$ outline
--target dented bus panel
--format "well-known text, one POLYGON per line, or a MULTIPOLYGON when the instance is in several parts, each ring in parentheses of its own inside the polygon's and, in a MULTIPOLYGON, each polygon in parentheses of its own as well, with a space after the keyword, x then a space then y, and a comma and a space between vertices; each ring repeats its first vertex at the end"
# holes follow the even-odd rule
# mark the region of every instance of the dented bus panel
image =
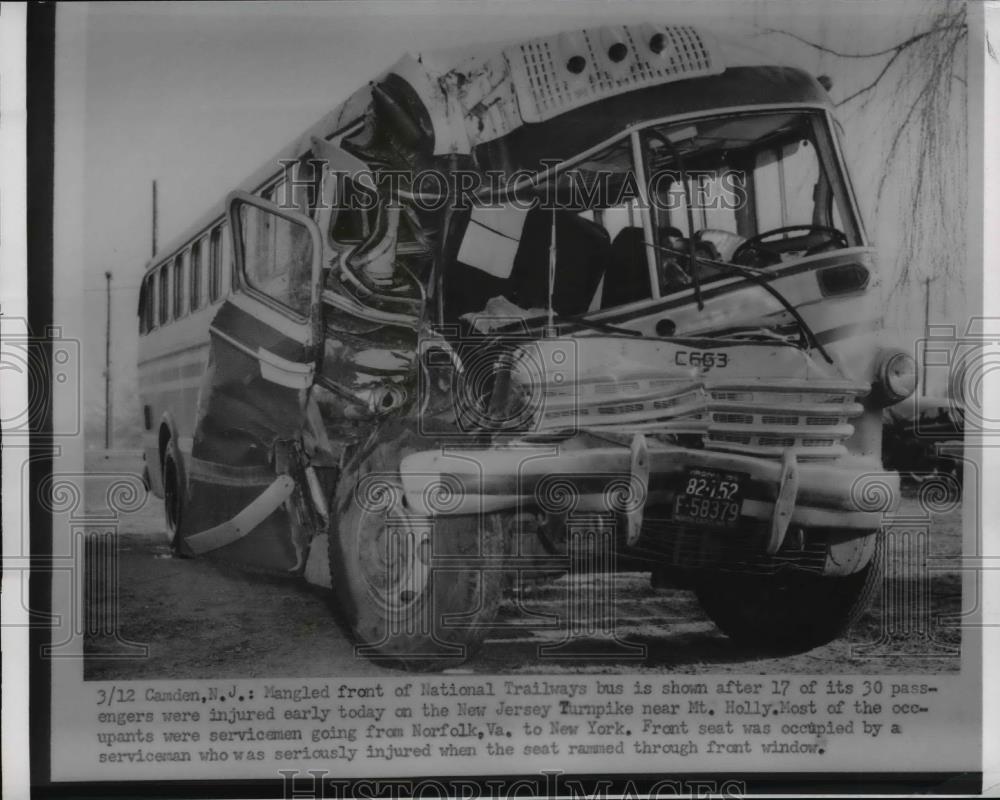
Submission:
POLYGON ((363 652, 407 668, 432 669, 464 660, 488 632, 510 572, 550 571, 584 547, 612 555, 591 561, 650 572, 654 581, 690 586, 724 633, 764 646, 808 648, 839 636, 864 607, 878 576, 880 515, 896 502, 899 478, 881 465, 881 411, 914 391, 914 361, 882 336, 876 255, 867 243, 825 91, 812 76, 695 27, 648 24, 604 27, 529 40, 456 61, 441 54, 404 58, 284 150, 148 269, 140 311, 145 364, 171 357, 170 326, 207 341, 193 418, 180 421, 171 396, 154 383, 145 388, 148 469, 154 490, 163 490, 173 548, 300 575, 333 591, 363 652), (170 260, 223 224, 231 237, 233 289, 210 311, 179 325, 156 314, 170 260))

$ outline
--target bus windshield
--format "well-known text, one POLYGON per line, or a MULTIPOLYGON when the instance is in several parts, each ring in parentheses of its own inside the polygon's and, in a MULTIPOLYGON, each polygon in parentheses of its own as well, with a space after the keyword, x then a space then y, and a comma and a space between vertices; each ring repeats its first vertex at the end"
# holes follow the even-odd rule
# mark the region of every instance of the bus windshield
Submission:
POLYGON ((568 162, 539 187, 538 203, 529 208, 510 205, 474 210, 446 290, 446 305, 453 316, 483 309, 490 298, 502 298, 520 309, 545 309, 550 303, 557 314, 575 316, 639 302, 691 288, 691 284, 734 275, 723 262, 762 270, 796 258, 863 244, 823 113, 809 110, 718 115, 650 126, 568 162), (551 232, 556 231, 555 266, 549 287, 551 232), (697 271, 693 276, 689 261, 693 249, 697 271))
MULTIPOLYGON (((824 117, 818 112, 770 112, 720 116, 646 128, 641 136, 662 294, 678 289, 691 270, 676 254, 685 252, 693 228, 696 257, 763 269, 791 259, 861 244, 861 235, 853 215, 824 117)), ((710 279, 725 271, 699 260, 699 280, 710 279)))

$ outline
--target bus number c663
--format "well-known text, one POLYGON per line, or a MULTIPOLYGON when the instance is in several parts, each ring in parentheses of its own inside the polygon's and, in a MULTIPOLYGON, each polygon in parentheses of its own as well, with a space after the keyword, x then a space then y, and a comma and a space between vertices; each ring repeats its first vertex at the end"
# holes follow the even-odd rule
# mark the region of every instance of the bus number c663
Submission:
POLYGON ((710 352, 688 351, 677 351, 675 355, 675 365, 683 367, 692 366, 699 367, 703 373, 713 368, 723 368, 728 365, 729 355, 723 352, 719 353, 710 352))

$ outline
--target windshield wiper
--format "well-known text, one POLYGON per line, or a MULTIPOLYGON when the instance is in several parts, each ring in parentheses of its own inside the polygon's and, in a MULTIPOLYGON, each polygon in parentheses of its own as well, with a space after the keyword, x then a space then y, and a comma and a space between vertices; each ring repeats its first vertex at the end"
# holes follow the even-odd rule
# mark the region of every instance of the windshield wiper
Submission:
MULTIPOLYGON (((782 293, 771 284, 772 274, 762 270, 699 256, 695 256, 694 260, 689 262, 692 276, 698 271, 696 262, 700 262, 736 273, 754 282, 774 297, 793 318, 801 331, 805 342, 817 350, 831 366, 836 363, 819 341, 815 334, 798 311, 787 299, 782 293)), ((677 256, 686 254, 681 251, 655 244, 645 243, 650 247, 677 256)))
POLYGON ((564 323, 577 324, 587 328, 636 337, 642 337, 642 332, 635 330, 617 326, 599 321, 585 318, 578 316, 563 315, 555 314, 552 320, 557 323, 564 323))

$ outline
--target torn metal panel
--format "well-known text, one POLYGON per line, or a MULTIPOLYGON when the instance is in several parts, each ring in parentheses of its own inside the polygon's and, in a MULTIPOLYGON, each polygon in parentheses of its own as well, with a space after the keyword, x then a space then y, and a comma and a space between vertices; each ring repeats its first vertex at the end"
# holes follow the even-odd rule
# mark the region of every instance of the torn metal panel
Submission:
POLYGON ((331 306, 325 306, 325 335, 316 384, 312 393, 331 442, 353 441, 360 437, 358 423, 362 421, 374 422, 387 416, 398 414, 415 406, 417 386, 416 365, 417 333, 410 328, 367 319, 331 306))
POLYGON ((261 486, 271 484, 279 477, 275 471, 273 452, 276 440, 299 438, 303 422, 303 394, 298 387, 275 381, 267 373, 268 363, 239 342, 261 342, 270 352, 281 353, 290 364, 303 367, 304 345, 268 327, 243 308, 226 303, 212 326, 220 335, 212 335, 208 365, 202 383, 187 485, 187 502, 180 528, 181 542, 213 528, 212 547, 225 559, 281 570, 289 569, 298 560, 289 537, 287 515, 280 502, 258 515, 259 502, 252 515, 254 526, 248 530, 242 513, 261 496, 261 486), (229 536, 238 527, 240 536, 229 536), (244 520, 238 526, 231 522, 235 519, 244 520))
POLYGON ((281 475, 262 493, 233 518, 217 526, 186 537, 185 544, 194 554, 200 555, 237 542, 258 527, 264 520, 281 506, 291 494, 296 484, 289 475, 281 475))
POLYGON ((807 358, 794 346, 721 340, 662 341, 625 337, 588 336, 575 339, 545 339, 522 347, 514 358, 513 387, 519 406, 533 413, 530 433, 589 430, 630 436, 640 432, 663 436, 696 435, 705 448, 774 456, 793 449, 802 458, 834 458, 847 453, 843 443, 855 433, 850 421, 865 410, 857 400, 867 394, 870 386, 845 379, 829 366, 807 358), (561 355, 560 364, 549 364, 561 355))

